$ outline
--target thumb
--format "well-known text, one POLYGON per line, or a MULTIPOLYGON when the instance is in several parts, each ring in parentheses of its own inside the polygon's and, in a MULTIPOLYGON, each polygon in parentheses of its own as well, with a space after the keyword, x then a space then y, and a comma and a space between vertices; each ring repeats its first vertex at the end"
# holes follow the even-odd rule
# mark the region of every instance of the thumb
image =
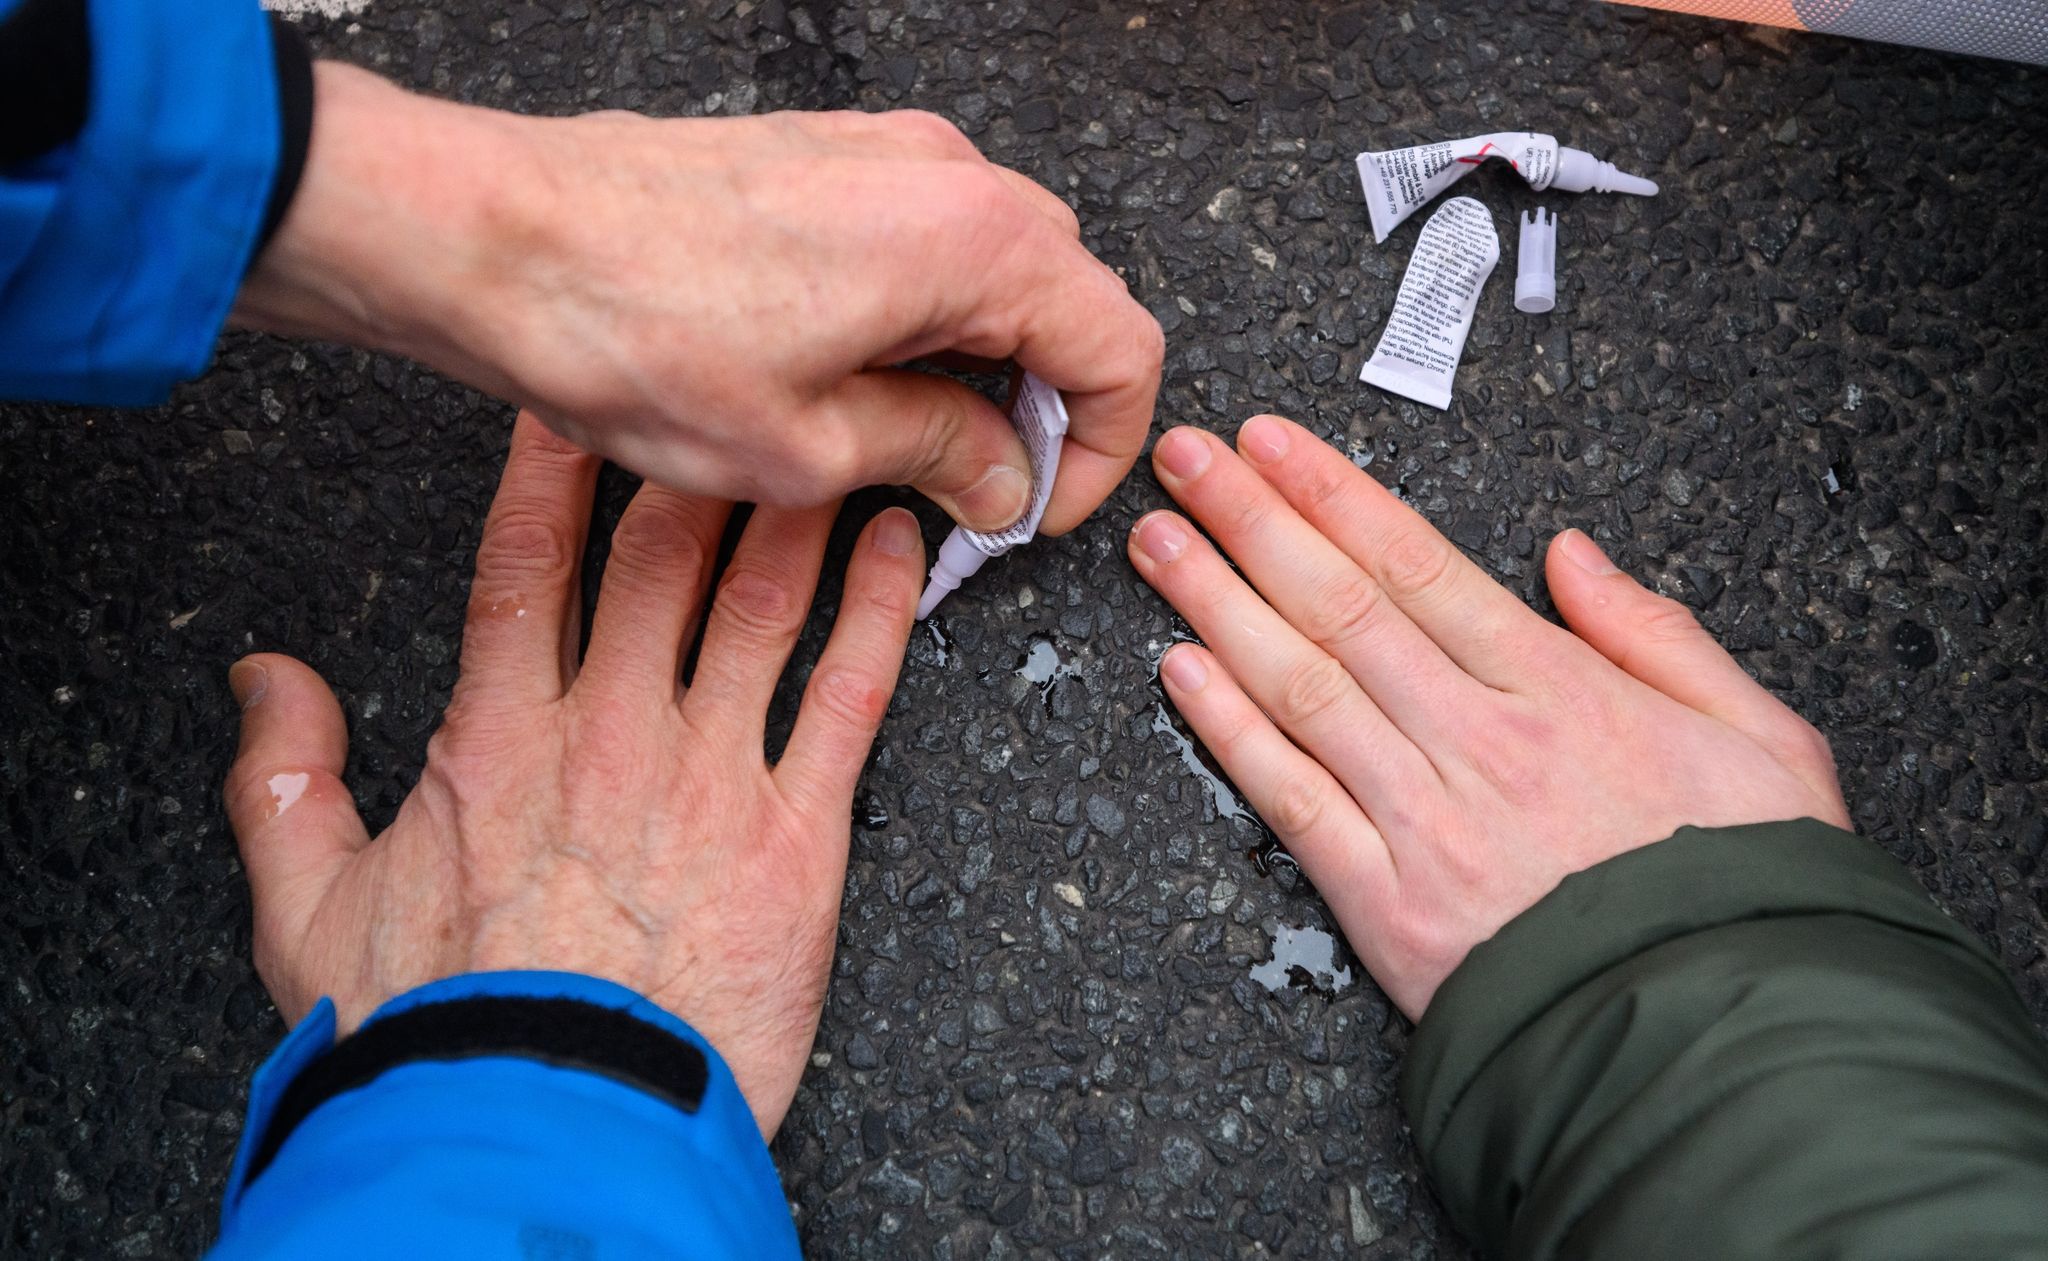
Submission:
POLYGON ((347 733, 341 708, 320 676, 305 664, 276 654, 257 654, 239 661, 229 672, 229 684, 242 708, 240 745, 225 785, 226 804, 250 883, 259 958, 300 940, 314 910, 344 863, 369 841, 349 792, 339 778, 347 754, 347 733))
POLYGON ((1648 590, 1613 565, 1587 534, 1574 528, 1556 536, 1547 554, 1546 577, 1551 596, 1572 631, 1626 673, 1686 706, 1717 719, 1745 734, 1809 781, 1834 783, 1833 758, 1816 730, 1751 677, 1681 603, 1648 590))
POLYGON ((945 509, 957 522, 979 531, 1002 530, 1023 515, 1030 499, 1031 477, 1027 452, 1005 414, 982 395, 953 380, 911 370, 881 369, 854 373, 842 380, 820 405, 838 422, 827 427, 851 443, 854 474, 847 486, 835 488, 835 493, 868 484, 911 484, 945 509))

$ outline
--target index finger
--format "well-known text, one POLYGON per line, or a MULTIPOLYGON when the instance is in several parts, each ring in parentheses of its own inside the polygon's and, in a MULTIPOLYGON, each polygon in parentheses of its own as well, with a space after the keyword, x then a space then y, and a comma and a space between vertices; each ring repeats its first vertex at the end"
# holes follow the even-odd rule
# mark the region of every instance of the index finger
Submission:
POLYGON ((542 703, 559 699, 573 674, 580 629, 580 569, 600 460, 550 432, 531 413, 521 412, 515 425, 510 452, 479 541, 461 650, 457 694, 542 703))
POLYGON ((1380 584, 1400 610, 1468 674, 1502 691, 1518 691, 1532 678, 1532 652, 1555 652, 1566 636, 1492 578, 1422 516, 1315 434, 1277 416, 1256 416, 1239 430, 1238 447, 1248 463, 1313 527, 1380 584))

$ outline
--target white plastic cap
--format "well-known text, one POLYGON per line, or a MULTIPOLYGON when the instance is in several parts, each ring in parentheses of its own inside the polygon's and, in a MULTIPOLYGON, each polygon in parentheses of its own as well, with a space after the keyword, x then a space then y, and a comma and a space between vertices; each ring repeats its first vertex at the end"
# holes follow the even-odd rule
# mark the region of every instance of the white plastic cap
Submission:
POLYGON ((1520 219, 1515 307, 1520 311, 1533 314, 1550 312, 1555 306, 1555 267, 1556 225, 1554 212, 1535 209, 1520 219))
POLYGON ((1588 152, 1570 147, 1560 147, 1556 172, 1550 187, 1560 191, 1579 192, 1623 193, 1641 196, 1656 196, 1660 188, 1654 181, 1619 171, 1613 163, 1599 160, 1588 152))

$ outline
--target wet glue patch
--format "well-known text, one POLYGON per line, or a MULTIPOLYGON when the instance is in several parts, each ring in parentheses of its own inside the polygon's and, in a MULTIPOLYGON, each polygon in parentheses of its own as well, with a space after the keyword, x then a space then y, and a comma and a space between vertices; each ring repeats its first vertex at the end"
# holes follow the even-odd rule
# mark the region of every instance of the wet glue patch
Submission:
POLYGON ((1478 201, 1463 196, 1446 201, 1422 227, 1385 331, 1359 379, 1438 409, 1449 408, 1453 379, 1484 283, 1499 260, 1500 246, 1490 215, 1478 201))

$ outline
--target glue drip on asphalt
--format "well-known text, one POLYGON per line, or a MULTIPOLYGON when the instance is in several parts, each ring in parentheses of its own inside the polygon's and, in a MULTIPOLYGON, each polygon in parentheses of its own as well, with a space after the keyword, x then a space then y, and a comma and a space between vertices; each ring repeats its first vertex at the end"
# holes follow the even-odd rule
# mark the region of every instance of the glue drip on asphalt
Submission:
POLYGON ((1309 989, 1329 999, 1353 983, 1355 975, 1350 965, 1338 965, 1338 943, 1331 933, 1309 926, 1296 927, 1280 924, 1273 929, 1272 959, 1250 969, 1250 977, 1274 993, 1288 986, 1309 989))
POLYGON ((1155 703, 1155 714, 1152 726, 1153 732, 1167 735, 1174 745, 1185 769, 1206 787, 1219 817, 1249 822, 1263 829, 1263 824, 1253 813, 1242 805, 1229 784, 1205 764, 1193 741, 1178 730, 1163 703, 1155 703))
POLYGON ((1049 717, 1053 712, 1053 696, 1056 685, 1062 680, 1077 676, 1081 669, 1080 663, 1069 654, 1062 652, 1051 636, 1041 635, 1030 639, 1024 659, 1012 673, 1034 686, 1049 717))

